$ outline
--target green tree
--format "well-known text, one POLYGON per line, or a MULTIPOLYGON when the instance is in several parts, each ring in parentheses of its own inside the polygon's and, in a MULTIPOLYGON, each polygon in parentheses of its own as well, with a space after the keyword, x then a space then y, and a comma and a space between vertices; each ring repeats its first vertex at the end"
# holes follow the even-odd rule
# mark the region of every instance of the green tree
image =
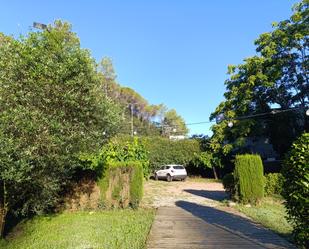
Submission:
POLYGON ((194 155, 193 164, 197 167, 203 167, 208 168, 213 170, 214 178, 218 180, 218 176, 216 171, 216 167, 221 167, 221 162, 220 157, 217 156, 209 151, 202 151, 204 152, 196 153, 194 155))
POLYGON ((99 64, 98 67, 99 72, 101 72, 106 79, 113 81, 115 81, 116 77, 116 75, 113 64, 111 59, 107 57, 104 57, 99 64))
POLYGON ((79 38, 71 31, 71 25, 57 20, 54 25, 42 32, 32 32, 18 40, 0 34, 0 104, 1 108, 0 117, 0 192, 0 212, 2 216, 0 220, 4 223, 6 211, 27 213, 39 213, 52 209, 59 199, 59 193, 68 181, 75 168, 80 166, 79 156, 81 152, 95 151, 102 146, 103 138, 103 132, 108 130, 110 134, 114 133, 120 118, 118 108, 104 96, 101 85, 96 72, 96 66, 88 51, 80 48, 79 38))
POLYGON ((164 118, 162 124, 161 124, 163 128, 163 134, 167 136, 175 134, 184 135, 185 135, 188 133, 188 129, 186 126, 184 119, 179 115, 177 113, 175 109, 171 109, 164 114, 164 118))
POLYGON ((305 130, 309 130, 308 118, 305 114, 305 110, 309 103, 308 65, 308 58, 309 42, 308 37, 309 31, 308 20, 309 16, 308 5, 308 0, 304 0, 293 8, 294 12, 291 18, 278 23, 273 24, 273 31, 260 35, 256 42, 258 55, 245 59, 243 64, 235 66, 229 66, 228 71, 231 77, 225 82, 226 88, 225 99, 210 117, 213 121, 219 115, 224 114, 225 120, 213 126, 212 129, 214 134, 211 140, 211 146, 214 151, 220 151, 226 154, 236 150, 240 153, 247 152, 245 147, 247 137, 267 137, 282 157, 294 139, 305 130), (272 110, 274 106, 278 106, 278 110, 297 109, 288 112, 276 114, 276 110, 272 110), (229 120, 233 120, 233 128, 228 127, 229 120), (263 113, 269 113, 269 115, 259 115, 263 113))

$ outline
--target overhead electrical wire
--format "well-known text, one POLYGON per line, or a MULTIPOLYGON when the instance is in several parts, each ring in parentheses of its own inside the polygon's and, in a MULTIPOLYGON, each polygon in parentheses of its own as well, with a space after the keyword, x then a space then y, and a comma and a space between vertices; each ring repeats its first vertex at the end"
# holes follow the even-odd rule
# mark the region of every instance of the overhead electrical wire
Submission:
MULTIPOLYGON (((304 110, 308 109, 306 113, 307 117, 308 115, 309 107, 297 107, 295 108, 294 108, 279 110, 274 109, 269 112, 260 113, 256 114, 241 116, 236 117, 232 118, 226 118, 223 114, 223 118, 218 122, 216 120, 204 121, 188 123, 185 123, 186 126, 199 125, 204 124, 215 123, 219 123, 225 120, 227 121, 240 120, 252 118, 265 116, 270 115, 274 115, 287 112, 299 110, 304 109, 304 110)), ((165 127, 170 128, 180 128, 176 126, 178 125, 170 125, 164 124, 166 125, 158 125, 157 128, 161 128, 164 129, 165 127)), ((139 127, 134 129, 135 131, 144 129, 139 127)))
MULTIPOLYGON (((270 115, 275 115, 281 113, 293 111, 302 109, 306 109, 309 107, 298 107, 294 108, 281 110, 273 110, 269 112, 254 114, 252 115, 240 116, 232 118, 224 118, 220 121, 226 120, 231 121, 235 120, 239 120, 251 118, 263 116, 270 115)), ((211 123, 216 123, 216 120, 212 120, 210 121, 204 121, 189 123, 184 124, 188 126, 193 125, 197 125, 211 123)))

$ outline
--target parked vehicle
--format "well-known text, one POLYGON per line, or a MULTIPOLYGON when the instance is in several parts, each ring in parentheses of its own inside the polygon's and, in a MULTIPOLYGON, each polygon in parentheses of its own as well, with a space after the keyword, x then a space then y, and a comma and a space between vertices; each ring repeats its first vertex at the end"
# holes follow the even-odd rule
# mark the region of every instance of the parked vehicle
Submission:
POLYGON ((170 164, 172 165, 165 165, 160 168, 160 170, 157 170, 154 175, 155 180, 161 179, 165 179, 169 182, 171 182, 173 179, 186 180, 187 176, 187 173, 185 168, 181 165, 174 165, 170 164))

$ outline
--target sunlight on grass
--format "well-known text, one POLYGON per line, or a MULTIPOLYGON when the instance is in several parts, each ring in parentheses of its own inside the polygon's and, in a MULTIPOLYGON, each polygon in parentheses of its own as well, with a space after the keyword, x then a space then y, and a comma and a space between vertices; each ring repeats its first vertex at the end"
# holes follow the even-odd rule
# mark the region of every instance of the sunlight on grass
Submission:
POLYGON ((22 224, 18 225, 5 241, 0 241, 0 248, 7 249, 43 249, 47 248, 68 249, 100 249, 104 248, 108 249, 119 248, 123 249, 127 248, 134 249, 145 248, 145 244, 154 216, 154 210, 141 210, 136 211, 130 210, 118 210, 112 211, 90 212, 65 213, 60 215, 39 217, 27 221, 22 224))
POLYGON ((259 206, 245 207, 244 205, 237 205, 236 208, 243 213, 250 217, 257 222, 274 231, 279 234, 289 238, 291 235, 292 230, 292 226, 288 222, 286 218, 286 210, 281 200, 277 198, 267 197, 263 201, 259 206))
POLYGON ((187 181, 192 182, 196 182, 211 183, 220 183, 223 181, 219 179, 210 178, 206 178, 200 177, 191 176, 189 177, 188 177, 187 181))

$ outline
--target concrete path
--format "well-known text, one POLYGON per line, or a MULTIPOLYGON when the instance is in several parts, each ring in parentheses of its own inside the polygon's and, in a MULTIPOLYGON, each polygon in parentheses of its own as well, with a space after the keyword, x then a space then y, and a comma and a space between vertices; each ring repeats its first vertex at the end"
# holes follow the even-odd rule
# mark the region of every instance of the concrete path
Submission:
POLYGON ((284 239, 272 232, 254 223, 248 219, 211 207, 187 201, 177 201, 175 206, 165 207, 159 207, 157 211, 156 217, 150 233, 147 245, 147 249, 199 249, 216 248, 220 249, 229 248, 235 248, 239 249, 246 248, 250 249, 267 248, 295 248, 284 239))

